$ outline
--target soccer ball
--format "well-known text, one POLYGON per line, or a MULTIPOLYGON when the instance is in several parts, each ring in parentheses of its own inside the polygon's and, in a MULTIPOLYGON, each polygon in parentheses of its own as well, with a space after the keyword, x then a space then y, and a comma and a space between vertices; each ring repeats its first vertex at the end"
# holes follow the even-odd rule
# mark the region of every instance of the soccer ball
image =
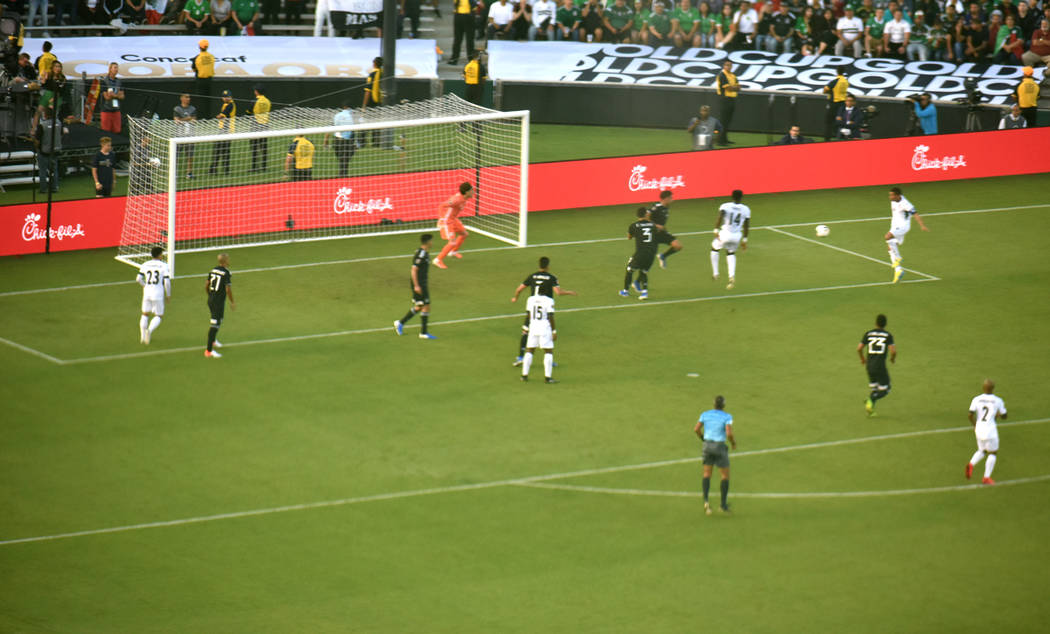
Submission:
POLYGON ((160 167, 161 163, 161 159, 157 157, 151 157, 149 160, 150 165, 155 168, 160 167))
POLYGON ((827 237, 830 233, 830 228, 826 225, 822 224, 816 226, 815 232, 817 237, 827 237))

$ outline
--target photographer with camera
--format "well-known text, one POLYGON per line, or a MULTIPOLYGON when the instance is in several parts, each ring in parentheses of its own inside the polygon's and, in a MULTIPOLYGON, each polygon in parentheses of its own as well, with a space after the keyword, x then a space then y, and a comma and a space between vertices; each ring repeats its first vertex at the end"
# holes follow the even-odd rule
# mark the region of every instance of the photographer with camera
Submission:
POLYGON ((911 126, 913 127, 912 135, 934 135, 938 133, 937 116, 936 107, 932 102, 930 93, 922 93, 917 95, 911 95, 905 98, 910 103, 913 108, 916 125, 911 126))

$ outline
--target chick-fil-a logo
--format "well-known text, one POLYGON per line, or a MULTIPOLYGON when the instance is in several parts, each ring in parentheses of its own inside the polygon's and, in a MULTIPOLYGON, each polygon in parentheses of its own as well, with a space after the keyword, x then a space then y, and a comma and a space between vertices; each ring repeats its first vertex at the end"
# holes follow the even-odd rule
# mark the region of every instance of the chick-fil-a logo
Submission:
POLYGON ((962 167, 966 167, 965 156, 961 154, 957 156, 946 156, 939 158, 927 158, 927 153, 931 148, 922 144, 915 146, 913 156, 911 160, 911 166, 914 171, 933 169, 947 170, 962 167))
POLYGON ((686 187, 681 175, 671 176, 666 176, 650 179, 645 179, 645 173, 649 167, 642 165, 635 165, 632 169, 628 182, 629 191, 676 189, 675 188, 686 187))
MULTIPOLYGON (((31 213, 26 216, 22 231, 22 239, 25 241, 44 240, 47 236, 47 232, 46 228, 40 228, 38 224, 41 218, 40 214, 31 213)), ((86 234, 80 223, 74 225, 61 225, 50 228, 50 238, 60 240, 67 238, 84 237, 86 234)))
POLYGON ((389 197, 382 199, 374 199, 354 201, 351 198, 352 188, 344 187, 339 189, 338 193, 333 204, 335 214, 360 213, 371 214, 393 209, 393 205, 389 197))

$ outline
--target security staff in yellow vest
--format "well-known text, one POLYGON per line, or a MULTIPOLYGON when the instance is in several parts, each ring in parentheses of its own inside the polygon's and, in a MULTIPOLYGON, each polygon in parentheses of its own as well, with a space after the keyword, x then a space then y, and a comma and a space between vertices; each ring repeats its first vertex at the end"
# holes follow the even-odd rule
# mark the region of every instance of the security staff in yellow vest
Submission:
POLYGON ((830 140, 834 135, 835 121, 840 108, 844 107, 849 85, 848 79, 846 77, 846 66, 839 66, 837 69, 837 76, 823 88, 824 95, 827 95, 828 101, 826 108, 824 139, 826 141, 830 140))
POLYGON ((312 179, 312 171, 314 151, 314 145, 304 136, 300 134, 295 137, 290 145, 286 156, 285 167, 285 171, 290 173, 291 180, 296 181, 303 181, 312 179))
MULTIPOLYGON (((255 84, 254 89, 255 100, 248 111, 252 116, 251 122, 253 131, 266 131, 269 127, 271 103, 265 95, 265 87, 261 84, 255 84)), ((250 142, 252 157, 252 163, 250 172, 264 171, 266 166, 268 138, 252 138, 250 142)))
MULTIPOLYGON (((1014 96, 1020 108, 1022 115, 1026 121, 1029 128, 1035 127, 1037 116, 1037 105, 1040 91, 1039 86, 1034 79, 1034 69, 1030 66, 1025 66, 1023 70, 1023 79, 1014 91, 1014 96)), ((1048 72, 1050 72, 1050 66, 1048 66, 1048 72)))
POLYGON ((198 119, 210 118, 211 90, 212 79, 215 73, 215 57, 208 51, 209 43, 207 39, 200 39, 199 44, 199 53, 191 59, 191 65, 196 77, 195 81, 194 90, 198 99, 199 106, 198 119))
POLYGON ((362 108, 366 108, 370 105, 381 106, 383 101, 383 97, 381 89, 383 57, 376 57, 373 61, 373 67, 368 76, 366 82, 362 108))
POLYGON ((723 65, 723 69, 716 78, 716 92, 720 97, 719 101, 720 107, 720 118, 723 128, 723 135, 719 142, 723 145, 735 144, 728 137, 728 132, 730 128, 740 88, 739 82, 732 70, 732 61, 726 60, 723 65))
POLYGON ((487 77, 487 69, 480 59, 480 54, 477 50, 470 54, 470 60, 465 66, 463 72, 466 88, 466 97, 467 101, 481 106, 484 84, 487 77))

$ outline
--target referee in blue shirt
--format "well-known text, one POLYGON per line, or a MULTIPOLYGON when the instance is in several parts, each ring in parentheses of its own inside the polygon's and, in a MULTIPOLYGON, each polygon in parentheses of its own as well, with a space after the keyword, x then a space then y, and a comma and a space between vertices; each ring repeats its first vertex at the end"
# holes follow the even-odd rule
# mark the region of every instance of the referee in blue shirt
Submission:
POLYGON ((702 460, 703 464, 703 480, 702 484, 705 514, 711 515, 712 511, 709 502, 710 477, 714 466, 719 468, 721 475, 721 508, 723 512, 730 512, 727 500, 729 488, 729 452, 726 441, 736 450, 736 443, 732 429, 732 416, 724 411, 725 403, 724 397, 720 395, 715 397, 713 409, 702 413, 695 427, 694 431, 703 442, 702 460))
MULTIPOLYGON (((350 162, 356 152, 356 142, 353 131, 344 130, 326 135, 324 141, 324 147, 328 146, 330 138, 334 136, 334 151, 338 164, 338 176, 345 179, 348 175, 350 162)), ((345 101, 340 110, 333 118, 333 125, 352 125, 357 123, 350 102, 345 101)))

